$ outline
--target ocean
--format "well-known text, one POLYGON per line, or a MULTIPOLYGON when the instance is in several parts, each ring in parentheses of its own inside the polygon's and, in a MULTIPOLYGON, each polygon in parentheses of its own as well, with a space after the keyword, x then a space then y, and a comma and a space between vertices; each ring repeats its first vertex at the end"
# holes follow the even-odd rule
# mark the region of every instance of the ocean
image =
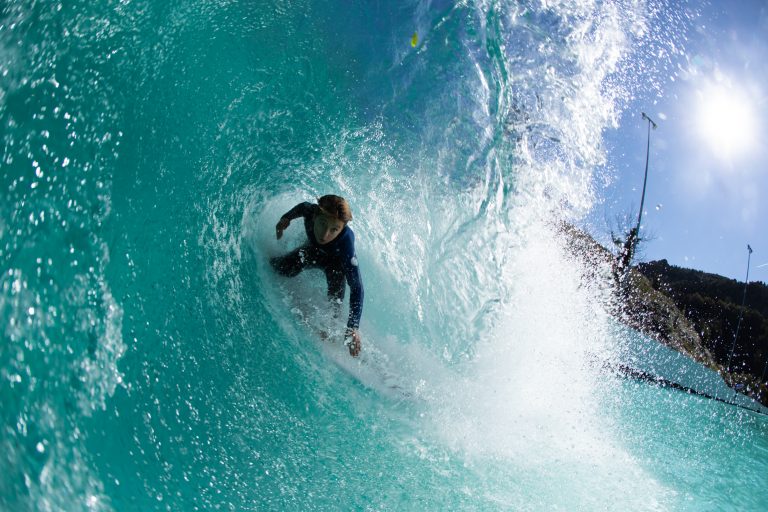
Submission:
POLYGON ((613 374, 605 368, 625 361, 673 379, 718 384, 710 371, 691 362, 673 362, 656 343, 616 324, 603 307, 612 290, 610 276, 573 256, 558 226, 579 223, 595 208, 610 177, 602 138, 646 84, 658 84, 684 50, 686 24, 694 9, 671 1, 566 2, 263 0, 104 0, 99 2, 27 0, 0 5, 0 137, 2 141, 0 221, 0 405, 0 511, 395 510, 768 510, 768 420, 759 412, 613 374), (360 359, 349 358, 337 335, 321 342, 316 332, 329 322, 322 272, 309 269, 293 280, 274 275, 267 260, 303 243, 297 221, 278 242, 273 233, 278 218, 295 204, 331 193, 348 198, 365 292, 360 359))

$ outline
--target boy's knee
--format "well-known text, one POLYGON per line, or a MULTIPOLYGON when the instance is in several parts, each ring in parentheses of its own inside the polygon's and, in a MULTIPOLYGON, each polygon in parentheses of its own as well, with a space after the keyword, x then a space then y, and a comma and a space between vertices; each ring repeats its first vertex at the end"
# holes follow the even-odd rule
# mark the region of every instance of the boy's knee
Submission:
POLYGON ((298 275, 302 270, 301 266, 288 257, 275 257, 270 259, 270 264, 276 272, 284 276, 291 277, 298 275))
POLYGON ((269 261, 272 268, 276 271, 280 273, 282 273, 284 265, 283 266, 283 261, 281 257, 274 257, 269 259, 269 261))

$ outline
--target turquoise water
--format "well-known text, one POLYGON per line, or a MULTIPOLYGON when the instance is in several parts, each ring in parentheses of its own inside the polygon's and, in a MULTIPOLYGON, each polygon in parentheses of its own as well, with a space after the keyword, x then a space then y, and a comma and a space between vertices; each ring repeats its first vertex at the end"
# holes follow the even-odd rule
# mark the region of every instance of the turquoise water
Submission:
POLYGON ((598 201, 606 175, 601 136, 639 89, 638 76, 662 77, 685 37, 685 19, 675 5, 577 2, 547 6, 488 2, 252 2, 192 1, 14 2, 0 6, 0 127, 3 144, 0 229, 2 344, 0 348, 0 509, 11 510, 754 510, 768 507, 768 424, 763 416, 730 405, 609 375, 594 360, 625 361, 680 373, 626 331, 616 329, 600 305, 609 284, 587 281, 558 236, 557 221, 579 221, 598 201), (366 292, 361 362, 348 360, 337 344, 321 344, 313 334, 313 300, 322 296, 322 274, 309 272, 289 282, 271 274, 264 261, 300 242, 295 226, 283 242, 273 240, 274 222, 293 203, 334 192, 350 200, 366 292))

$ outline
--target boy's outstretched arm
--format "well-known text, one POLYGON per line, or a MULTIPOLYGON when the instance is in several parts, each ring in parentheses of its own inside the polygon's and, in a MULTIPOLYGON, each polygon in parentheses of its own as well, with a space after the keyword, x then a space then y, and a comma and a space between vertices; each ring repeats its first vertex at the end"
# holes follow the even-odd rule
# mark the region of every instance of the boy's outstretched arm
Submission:
POLYGON ((283 215, 278 222, 276 226, 276 236, 278 240, 281 239, 284 231, 290 224, 291 220, 295 219, 304 215, 311 211, 311 203, 307 202, 300 203, 283 215))

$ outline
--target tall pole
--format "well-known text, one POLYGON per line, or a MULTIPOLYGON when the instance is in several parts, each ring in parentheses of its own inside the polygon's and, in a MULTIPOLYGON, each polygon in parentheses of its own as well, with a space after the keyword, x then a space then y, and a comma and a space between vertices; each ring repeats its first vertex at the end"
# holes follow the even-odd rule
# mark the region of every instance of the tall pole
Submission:
POLYGON ((744 307, 745 303, 748 280, 749 276, 749 271, 751 255, 753 251, 749 245, 747 245, 748 253, 748 259, 747 270, 743 294, 743 297, 740 311, 733 343, 729 354, 728 361, 726 367, 726 371, 730 373, 730 366, 733 353, 735 348, 740 326, 742 320, 744 307))
POLYGON ((642 112, 642 120, 648 120, 646 157, 643 186, 639 213, 636 226, 630 230, 624 245, 623 253, 620 260, 620 268, 625 273, 627 272, 635 253, 636 246, 639 240, 639 233, 644 205, 647 183, 649 163, 650 137, 651 128, 656 129, 657 125, 646 113, 642 112))
POLYGON ((648 121, 647 138, 647 146, 645 167, 643 188, 642 190, 640 208, 638 218, 635 230, 636 235, 639 235, 646 191, 648 173, 649 163, 650 135, 651 127, 655 130, 657 126, 656 124, 646 113, 642 112, 642 119, 648 121))

